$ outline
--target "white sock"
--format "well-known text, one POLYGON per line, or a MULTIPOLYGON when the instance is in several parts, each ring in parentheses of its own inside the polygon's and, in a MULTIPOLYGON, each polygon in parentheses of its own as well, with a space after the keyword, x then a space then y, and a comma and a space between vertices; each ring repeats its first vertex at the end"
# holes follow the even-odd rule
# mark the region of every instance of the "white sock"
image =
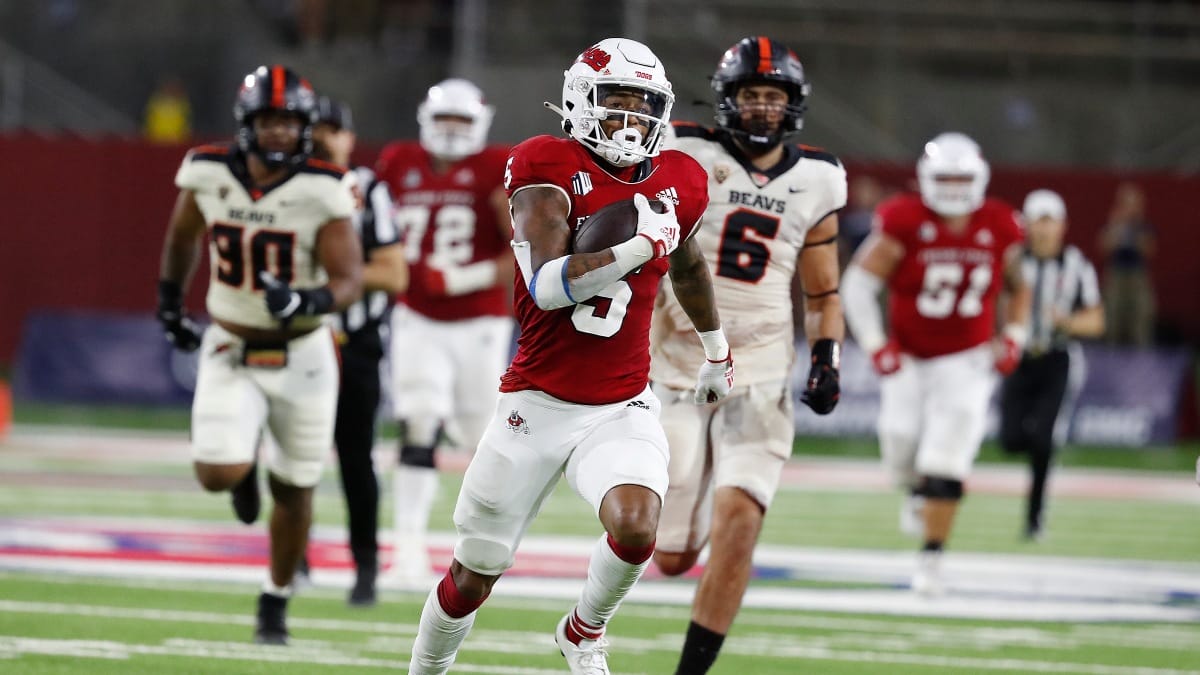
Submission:
POLYGON ((410 675, 441 675, 446 673, 455 660, 459 648, 472 627, 477 612, 472 612, 461 618, 452 618, 443 611, 437 599, 438 590, 436 586, 427 597, 420 619, 418 633, 414 642, 409 669, 410 675))
POLYGON ((285 598, 290 598, 293 594, 294 589, 292 584, 281 587, 274 584, 269 576, 263 583, 261 588, 261 592, 278 597, 285 598))
POLYGON ((620 559, 609 545, 607 533, 600 537, 593 549, 588 568, 588 575, 573 617, 583 622, 586 626, 575 626, 582 635, 588 629, 602 629, 615 613, 620 603, 648 566, 649 558, 640 564, 632 564, 620 559))
POLYGON ((433 468, 399 465, 395 473, 393 501, 394 505, 394 523, 397 547, 409 543, 424 545, 432 506, 437 493, 438 481, 438 472, 433 468))

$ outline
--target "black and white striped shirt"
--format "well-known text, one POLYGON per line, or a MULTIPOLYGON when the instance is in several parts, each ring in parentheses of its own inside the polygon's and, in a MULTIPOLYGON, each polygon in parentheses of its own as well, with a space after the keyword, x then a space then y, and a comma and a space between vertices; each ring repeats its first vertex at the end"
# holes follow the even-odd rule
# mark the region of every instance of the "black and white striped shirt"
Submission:
POLYGON ((1039 259, 1027 248, 1022 261, 1023 274, 1032 291, 1029 338, 1026 351, 1035 355, 1066 348, 1070 342, 1070 337, 1055 327, 1055 316, 1067 316, 1076 311, 1100 305, 1101 301, 1095 268, 1076 246, 1066 245, 1056 258, 1039 259))
MULTIPOLYGON (((357 166, 354 170, 364 198, 364 208, 355 213, 352 222, 360 238, 365 260, 369 260, 371 254, 375 249, 398 243, 399 235, 393 216, 392 200, 386 184, 376 178, 372 169, 357 166)), ((387 329, 386 321, 395 299, 386 291, 367 291, 362 298, 351 305, 337 316, 338 326, 347 336, 346 346, 366 350, 377 356, 383 356, 383 346, 389 341, 384 333, 387 329)))

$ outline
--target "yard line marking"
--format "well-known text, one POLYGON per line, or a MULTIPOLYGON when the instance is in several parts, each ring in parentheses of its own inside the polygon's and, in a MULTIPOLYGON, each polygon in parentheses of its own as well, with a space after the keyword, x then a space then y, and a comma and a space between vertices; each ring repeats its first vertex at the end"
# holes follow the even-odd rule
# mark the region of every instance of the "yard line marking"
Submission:
MULTIPOLYGON (((159 645, 135 644, 101 640, 61 640, 0 636, 0 654, 8 656, 30 653, 74 656, 88 658, 127 659, 132 655, 158 655, 224 659, 407 669, 407 664, 400 661, 346 654, 329 648, 327 643, 304 644, 299 640, 295 649, 176 638, 159 645)), ((823 646, 793 645, 780 641, 758 645, 739 642, 731 643, 725 651, 750 656, 775 656, 820 661, 913 665, 964 668, 973 671, 1010 671, 1022 673, 1073 673, 1085 675, 1195 675, 1200 671, 1169 668, 1050 661, 1029 659, 944 656, 873 650, 839 650, 823 646)), ((540 652, 548 646, 545 633, 498 631, 488 639, 472 639, 463 651, 499 650, 508 653, 530 653, 531 648, 540 652), (515 635, 531 641, 526 648, 511 641, 515 635)), ((619 638, 622 648, 632 651, 676 651, 680 640, 673 635, 652 640, 619 638)), ((561 671, 523 667, 481 666, 459 663, 455 668, 460 672, 542 675, 561 671)))
MULTIPOLYGON (((317 663, 322 665, 384 668, 408 671, 408 662, 404 661, 346 655, 335 651, 320 651, 247 644, 240 649, 230 651, 214 650, 213 644, 201 641, 169 640, 163 645, 151 645, 92 640, 63 640, 41 639, 12 636, 0 636, 0 656, 12 657, 24 654, 36 654, 126 660, 135 655, 174 656, 194 658, 285 663, 317 663)), ((456 662, 454 671, 492 675, 557 675, 562 671, 523 667, 480 665, 456 662)))

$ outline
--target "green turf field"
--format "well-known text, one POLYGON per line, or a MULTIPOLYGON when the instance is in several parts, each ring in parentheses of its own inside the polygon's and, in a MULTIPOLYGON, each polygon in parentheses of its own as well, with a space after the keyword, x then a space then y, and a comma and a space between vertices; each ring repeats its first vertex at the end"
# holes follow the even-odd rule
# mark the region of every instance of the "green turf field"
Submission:
MULTIPOLYGON (((121 673, 289 673, 353 673, 405 669, 423 595, 385 590, 378 608, 354 611, 343 603, 345 588, 320 582, 293 601, 289 622, 296 641, 286 649, 251 645, 256 584, 243 580, 225 582, 42 573, 12 569, 0 572, 0 674, 121 673)), ((1088 675, 1177 675, 1200 672, 1200 621, 1054 622, 933 617, 884 611, 850 612, 815 611, 802 605, 786 610, 744 609, 713 673, 928 674, 953 673, 1078 673, 1088 675)), ((964 502, 951 552, 999 560, 1123 562, 1135 577, 1139 565, 1177 564, 1200 572, 1200 502, 1190 499, 1195 447, 1151 450, 1073 449, 1064 463, 1073 477, 1142 477, 1185 495, 1053 495, 1047 539, 1035 544, 1018 539, 1022 499, 1019 492, 980 489, 964 502), (1117 463, 1123 470, 1076 468, 1081 457, 1091 466, 1117 463)), ((53 517, 71 520, 107 516, 149 521, 228 524, 231 520, 228 496, 206 494, 195 485, 188 466, 185 436, 175 431, 132 434, 115 430, 128 424, 151 429, 145 410, 106 411, 107 428, 60 435, 41 445, 29 443, 29 422, 60 425, 65 411, 58 408, 35 420, 19 414, 23 428, 0 447, 0 544, 6 519, 53 517)), ((763 529, 763 545, 795 551, 839 551, 910 556, 916 544, 896 531, 899 495, 888 489, 806 480, 802 473, 782 488, 763 529)), ((485 605, 452 673, 552 673, 566 670, 553 644, 552 629, 570 601, 497 595, 485 605)), ((618 673, 672 673, 689 615, 684 604, 629 602, 611 625, 611 666, 618 673)), ((530 537, 592 538, 599 530, 590 508, 561 483, 530 530, 530 537)), ((875 469, 870 441, 801 440, 797 455, 814 466, 858 466, 868 477, 875 469)), ((830 580, 815 576, 756 581, 752 589, 841 593, 881 589, 880 584, 830 580)), ((345 516, 335 472, 328 471, 318 490, 316 522, 319 528, 340 528, 345 516)), ((447 533, 461 475, 444 473, 433 519, 435 529, 447 533)), ((1200 608, 1200 594, 1185 594, 1165 602, 1178 609, 1200 608)), ((384 476, 383 528, 391 523, 390 485, 384 476)), ((68 411, 69 424, 86 424, 95 410, 68 411)), ((983 473, 998 471, 994 454, 981 464, 983 473)))
MULTIPOLYGON (((251 645, 253 598, 248 589, 201 583, 140 583, 5 574, 0 579, 0 671, 26 675, 159 673, 164 675, 286 673, 290 675, 363 673, 405 669, 421 598, 413 594, 395 598, 373 610, 351 610, 342 603, 340 593, 313 591, 293 603, 292 630, 304 636, 285 649, 251 645)), ((1166 675, 1200 672, 1200 625, 1034 624, 746 610, 713 674, 878 673, 924 675, 948 673, 1075 673, 1113 675, 1166 675)), ((557 673, 565 670, 552 639, 552 629, 562 612, 561 603, 496 598, 481 613, 452 673, 557 673)), ((618 673, 672 673, 687 609, 631 604, 624 607, 610 628, 612 671, 618 673)))
MULTIPOLYGON (((100 428, 187 431, 190 420, 188 409, 174 407, 103 406, 17 402, 13 413, 16 424, 55 426, 80 426, 100 428)), ((1192 471, 1200 450, 1200 441, 1192 440, 1168 447, 1126 448, 1068 446, 1061 454, 1060 461, 1063 466, 1102 467, 1170 471, 1192 471)), ((806 438, 796 438, 794 450, 795 454, 848 457, 878 457, 878 447, 873 439, 856 438, 846 439, 806 438)), ((1023 463, 1025 458, 1005 455, 995 443, 985 443, 979 458, 980 463, 1023 463)), ((394 424, 382 424, 381 436, 386 439, 395 438, 394 424)))

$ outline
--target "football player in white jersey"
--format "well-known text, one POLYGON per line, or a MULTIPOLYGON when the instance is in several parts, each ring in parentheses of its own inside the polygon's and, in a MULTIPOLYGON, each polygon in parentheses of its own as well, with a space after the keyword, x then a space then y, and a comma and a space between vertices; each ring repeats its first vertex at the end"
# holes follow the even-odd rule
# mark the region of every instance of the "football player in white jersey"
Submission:
POLYGON ((323 325, 323 315, 349 306, 362 292, 362 251, 350 220, 356 206, 351 177, 342 168, 310 158, 317 100, 309 83, 285 67, 262 66, 244 77, 233 109, 239 126, 236 146, 201 146, 188 152, 175 178, 180 191, 165 235, 158 293, 158 317, 170 342, 180 349, 201 351, 191 424, 192 452, 197 479, 207 491, 228 491, 249 475, 264 426, 277 442, 280 450, 269 459, 269 485, 275 503, 271 516, 270 569, 258 601, 256 642, 285 645, 288 638, 285 616, 295 570, 306 544, 311 521, 313 492, 332 444, 339 378, 336 350, 331 331, 323 325), (206 307, 214 322, 202 334, 183 312, 183 299, 200 257, 200 246, 207 232, 211 263, 206 307))
POLYGON ((670 292, 668 279, 659 293, 653 326, 651 379, 664 406, 661 419, 670 443, 670 481, 659 524, 654 562, 663 573, 678 576, 694 566, 706 542, 711 541, 709 558, 695 595, 692 617, 677 672, 692 675, 709 670, 733 621, 750 578, 752 551, 793 443, 794 427, 790 373, 794 358, 792 279, 798 275, 804 291, 804 323, 813 362, 802 400, 818 414, 829 414, 837 403, 839 356, 844 324, 838 292, 837 211, 847 204, 846 173, 836 157, 818 149, 784 142, 800 129, 809 88, 799 60, 787 46, 765 37, 746 37, 725 52, 711 81, 716 92, 716 129, 676 123, 674 147, 695 157, 708 171, 710 202, 696 238, 708 262, 719 309, 732 351, 737 354, 738 388, 725 400, 698 407, 692 404, 693 365, 704 353, 690 322, 670 292))

